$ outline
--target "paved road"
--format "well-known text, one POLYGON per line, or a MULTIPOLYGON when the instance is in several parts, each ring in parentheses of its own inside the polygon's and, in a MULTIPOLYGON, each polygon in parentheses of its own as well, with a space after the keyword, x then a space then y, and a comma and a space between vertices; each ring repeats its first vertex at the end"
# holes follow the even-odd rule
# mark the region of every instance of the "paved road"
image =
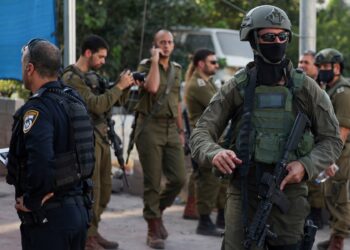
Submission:
MULTIPOLYGON (((142 201, 140 197, 132 196, 125 194, 113 194, 108 209, 103 215, 100 229, 102 234, 109 239, 114 239, 120 242, 120 250, 149 250, 145 243, 146 237, 146 224, 142 217, 142 201)), ((170 208, 165 211, 164 222, 169 232, 169 237, 166 243, 166 250, 220 250, 221 238, 199 236, 195 234, 196 222, 183 220, 181 217, 184 206, 177 205, 170 208)), ((0 178, 0 202, 1 206, 0 213, 0 250, 21 250, 18 218, 13 208, 14 189, 6 184, 4 178, 0 178)), ((329 229, 323 229, 317 233, 317 241, 328 239, 329 229)), ((350 250, 350 240, 347 240, 345 250, 350 250)))

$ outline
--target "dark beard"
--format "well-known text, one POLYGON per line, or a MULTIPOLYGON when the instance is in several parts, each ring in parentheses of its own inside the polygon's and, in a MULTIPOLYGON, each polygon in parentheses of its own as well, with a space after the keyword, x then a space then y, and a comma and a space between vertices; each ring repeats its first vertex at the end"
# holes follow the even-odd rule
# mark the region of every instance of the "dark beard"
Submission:
POLYGON ((284 75, 284 67, 285 69, 288 63, 287 59, 282 60, 279 64, 271 64, 267 63, 259 56, 255 56, 255 60, 257 67, 257 81, 258 85, 263 85, 274 86, 281 80, 284 75))

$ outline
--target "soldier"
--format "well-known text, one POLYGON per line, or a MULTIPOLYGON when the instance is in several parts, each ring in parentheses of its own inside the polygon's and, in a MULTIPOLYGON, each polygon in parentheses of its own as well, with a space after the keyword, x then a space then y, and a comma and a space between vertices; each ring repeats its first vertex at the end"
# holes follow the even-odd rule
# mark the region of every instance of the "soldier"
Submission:
MULTIPOLYGON (((189 78, 185 86, 185 99, 189 114, 189 118, 191 127, 193 129, 200 116, 208 105, 213 95, 217 92, 217 88, 213 81, 212 77, 216 72, 218 68, 218 62, 214 52, 207 49, 199 49, 194 54, 192 63, 189 69, 189 78)), ((216 228, 210 217, 211 212, 215 205, 218 205, 218 212, 217 221, 220 227, 224 227, 224 208, 225 204, 215 204, 220 200, 219 195, 225 195, 225 188, 221 189, 221 183, 219 179, 213 175, 211 169, 213 165, 202 165, 191 174, 196 176, 195 177, 196 206, 200 217, 196 233, 204 235, 221 236, 221 232, 216 228)))
POLYGON ((307 75, 316 81, 318 73, 318 70, 315 64, 315 52, 310 50, 307 50, 301 55, 298 63, 298 68, 302 69, 306 74, 307 75))
POLYGON ((143 215, 148 225, 147 243, 151 248, 164 249, 164 241, 168 235, 163 223, 162 218, 163 211, 172 204, 174 200, 180 191, 185 181, 184 152, 183 153, 184 135, 182 124, 180 91, 181 73, 181 69, 180 65, 169 60, 174 48, 173 35, 168 30, 160 30, 155 34, 153 44, 154 45, 151 49, 151 58, 142 60, 138 68, 138 72, 146 72, 147 74, 144 85, 140 91, 140 100, 136 107, 138 115, 135 133, 135 140, 144 175, 144 206, 143 215), (167 180, 165 189, 161 190, 161 178, 163 172, 167 180))
MULTIPOLYGON (((311 208, 310 213, 308 216, 314 223, 319 229, 323 229, 322 210, 325 206, 324 204, 324 200, 322 192, 321 185, 317 184, 313 181, 307 182, 309 191, 308 198, 311 208)), ((310 77, 316 81, 318 73, 318 69, 315 64, 315 52, 310 50, 306 50, 300 57, 298 64, 298 68, 300 68, 310 77)))
POLYGON ((16 207, 21 223, 22 248, 27 250, 50 249, 56 250, 67 249, 84 249, 89 219, 89 208, 91 208, 91 201, 88 196, 88 186, 92 188, 91 179, 94 163, 93 131, 86 108, 76 92, 60 83, 57 79, 61 64, 61 55, 59 49, 48 41, 41 39, 33 39, 22 49, 22 76, 25 87, 33 93, 29 99, 15 114, 7 166, 8 170, 7 182, 15 186, 16 194, 16 207))
POLYGON ((342 54, 338 51, 331 48, 326 48, 317 53, 315 62, 319 70, 319 81, 326 87, 326 91, 330 98, 337 118, 338 118, 340 129, 340 136, 345 146, 340 157, 336 163, 340 169, 335 175, 325 182, 323 188, 326 207, 330 214, 330 225, 332 230, 330 240, 318 244, 318 249, 339 250, 344 249, 344 238, 349 237, 350 233, 350 207, 349 194, 350 164, 350 139, 349 135, 350 129, 350 84, 342 75, 344 67, 344 59, 342 54))
MULTIPOLYGON (((262 238, 262 244, 273 250, 299 249, 302 240, 305 218, 309 212, 309 205, 306 199, 307 189, 305 181, 314 178, 317 174, 335 161, 341 152, 342 142, 339 136, 338 123, 326 93, 320 89, 314 81, 302 72, 294 69, 290 61, 285 57, 287 45, 292 37, 290 20, 282 9, 269 5, 263 5, 250 10, 243 19, 240 31, 240 40, 249 41, 254 53, 254 62, 250 63, 225 84, 213 98, 196 125, 191 138, 192 156, 200 162, 211 162, 221 173, 230 174, 230 183, 225 214, 225 234, 222 248, 226 250, 239 249, 250 249, 243 246, 241 242, 251 239, 247 231, 259 201, 258 191, 266 186, 261 185, 262 176, 272 172, 276 163, 280 161, 297 112, 303 112, 310 121, 310 129, 306 129, 296 151, 290 151, 286 167, 287 174, 280 183, 280 189, 289 201, 288 209, 282 207, 287 204, 278 200, 273 201, 280 209, 273 207, 268 219, 263 226, 268 223, 277 237, 262 238), (217 142, 230 118, 236 124, 231 149, 223 149, 217 142)), ((252 249, 260 249, 254 245, 252 249)))
POLYGON ((90 35, 83 40, 81 48, 81 55, 76 63, 65 68, 62 77, 63 81, 77 90, 85 102, 93 122, 95 135, 95 152, 96 162, 93 176, 94 190, 93 220, 88 232, 88 238, 86 244, 86 249, 118 249, 118 243, 106 240, 98 232, 98 226, 102 212, 106 207, 110 199, 112 187, 111 168, 111 159, 110 144, 107 135, 108 129, 107 120, 110 116, 111 108, 119 101, 123 101, 127 95, 125 91, 134 81, 129 71, 122 73, 119 82, 109 89, 106 89, 105 83, 101 77, 91 70, 96 70, 104 65, 107 54, 109 48, 104 39, 96 35, 90 35))

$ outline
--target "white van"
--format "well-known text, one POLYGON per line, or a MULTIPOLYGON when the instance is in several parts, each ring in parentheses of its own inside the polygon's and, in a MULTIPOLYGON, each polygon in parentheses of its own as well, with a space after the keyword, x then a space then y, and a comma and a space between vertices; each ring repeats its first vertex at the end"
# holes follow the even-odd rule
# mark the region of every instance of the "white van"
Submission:
POLYGON ((248 42, 242 42, 239 38, 239 31, 228 29, 206 28, 193 29, 187 28, 175 28, 173 31, 175 43, 178 48, 192 54, 199 48, 206 48, 214 51, 219 59, 226 59, 226 67, 218 72, 217 77, 221 80, 226 80, 236 72, 240 68, 245 66, 249 62, 253 60, 253 53, 248 42))

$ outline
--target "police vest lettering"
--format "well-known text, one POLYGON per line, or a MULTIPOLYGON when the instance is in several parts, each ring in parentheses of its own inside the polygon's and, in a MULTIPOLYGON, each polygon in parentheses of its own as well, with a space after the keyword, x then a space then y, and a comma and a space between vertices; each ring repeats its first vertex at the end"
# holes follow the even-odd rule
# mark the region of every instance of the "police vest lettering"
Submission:
MULTIPOLYGON (((296 117, 296 113, 294 109, 293 100, 293 95, 296 95, 303 85, 304 77, 301 77, 299 72, 294 71, 292 75, 294 86, 290 89, 284 86, 269 86, 261 85, 255 88, 255 98, 252 116, 252 126, 253 130, 250 134, 250 146, 252 154, 252 161, 268 164, 276 164, 282 157, 284 148, 296 117)), ((297 150, 289 155, 289 160, 295 160, 305 155, 310 152, 313 146, 314 142, 313 136, 310 131, 306 131, 303 136, 297 150)), ((244 90, 248 77, 242 75, 242 72, 239 72, 238 80, 237 84, 244 96, 244 90)), ((235 147, 239 150, 238 146, 241 143, 237 140, 235 147)))

